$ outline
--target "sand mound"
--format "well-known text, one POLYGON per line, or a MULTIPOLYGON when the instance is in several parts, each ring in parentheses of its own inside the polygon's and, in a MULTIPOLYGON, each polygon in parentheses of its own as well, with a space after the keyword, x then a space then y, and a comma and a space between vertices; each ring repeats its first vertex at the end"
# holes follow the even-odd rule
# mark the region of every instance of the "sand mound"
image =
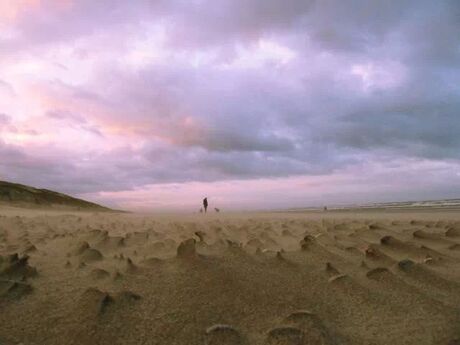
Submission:
POLYGON ((141 299, 141 296, 131 291, 121 291, 121 292, 115 295, 115 301, 121 303, 132 304, 132 303, 141 299))
POLYGON ((445 233, 446 236, 449 237, 460 237, 460 228, 454 228, 452 227, 448 229, 445 233))
POLYGON ((338 275, 340 274, 339 270, 334 267, 330 262, 327 262, 326 265, 326 269, 325 269, 328 274, 333 275, 338 275))
POLYGON ((415 263, 410 260, 405 259, 401 261, 398 265, 400 269, 410 276, 413 279, 415 279, 424 285, 434 287, 440 290, 448 290, 460 292, 460 285, 447 279, 435 271, 428 269, 424 265, 415 263))
POLYGON ((442 261, 446 259, 448 259, 448 257, 433 249, 427 246, 423 245, 421 245, 420 248, 421 249, 423 254, 427 257, 431 257, 433 260, 442 261))
POLYGON ((24 248, 22 252, 26 254, 29 254, 37 251, 37 249, 35 245, 31 244, 28 245, 24 248))
POLYGON ((130 274, 134 274, 139 273, 140 269, 136 264, 135 265, 133 261, 131 258, 127 257, 125 261, 125 273, 130 274))
POLYGON ((141 264, 148 266, 150 266, 154 267, 159 265, 163 263, 163 260, 160 259, 155 257, 150 257, 152 258, 148 258, 142 261, 141 264))
POLYGON ((178 258, 187 259, 195 258, 197 254, 196 253, 196 240, 194 239, 188 239, 182 242, 181 242, 177 249, 177 256, 178 258))
POLYGON ((367 272, 366 275, 367 278, 375 280, 380 280, 389 275, 391 275, 390 271, 386 268, 382 267, 379 267, 372 269, 367 272))
POLYGON ((307 310, 300 310, 292 313, 287 317, 285 318, 285 322, 293 323, 297 324, 306 322, 310 323, 311 322, 315 322, 319 319, 318 318, 315 314, 307 310))
POLYGON ((75 256, 80 255, 86 250, 90 248, 90 247, 88 243, 89 242, 83 241, 79 243, 78 243, 76 247, 70 252, 70 256, 71 255, 75 256))
POLYGON ((307 235, 302 239, 304 240, 300 241, 300 245, 302 250, 307 250, 313 245, 316 243, 316 239, 312 236, 311 235, 307 235))
POLYGON ((293 327, 285 326, 287 327, 281 327, 275 328, 269 331, 266 340, 265 345, 305 345, 304 338, 304 333, 300 329, 293 327))
POLYGON ((84 291, 78 300, 77 309, 77 316, 85 318, 96 318, 106 314, 111 311, 113 312, 120 309, 124 309, 132 305, 137 301, 141 299, 141 296, 130 291, 123 291, 113 295, 94 287, 91 287, 84 291))
POLYGON ((345 248, 345 252, 346 251, 351 254, 357 256, 362 256, 362 252, 357 248, 354 246, 349 246, 345 248))
POLYGON ((259 248, 263 248, 264 246, 262 242, 257 238, 253 238, 248 241, 244 247, 246 249, 250 251, 254 251, 258 249, 259 248))
POLYGON ((261 239, 263 243, 265 248, 269 248, 270 249, 275 250, 280 247, 279 246, 278 242, 271 236, 266 232, 262 232, 260 235, 260 239, 261 239))
POLYGON ((133 233, 129 233, 125 236, 126 240, 126 243, 129 245, 133 245, 142 244, 146 243, 149 239, 149 233, 145 232, 131 232, 133 233))
POLYGON ((115 271, 113 274, 112 279, 114 281, 119 281, 124 278, 123 277, 123 276, 119 271, 115 271))
POLYGON ((154 252, 156 253, 161 252, 163 252, 167 250, 167 248, 164 242, 158 241, 160 242, 155 242, 149 245, 149 249, 154 252))
POLYGON ((398 267, 402 270, 407 272, 413 268, 415 264, 412 260, 408 259, 405 259, 398 262, 398 267))
POLYGON ((95 269, 93 269, 90 273, 90 277, 97 280, 102 279, 108 278, 111 275, 106 270, 97 268, 95 269))
POLYGON ((115 259, 120 260, 124 260, 125 258, 124 259, 124 254, 122 253, 118 254, 116 254, 112 257, 115 259))
POLYGON ((460 244, 454 244, 452 245, 451 245, 447 248, 450 250, 456 251, 460 251, 460 244))
POLYGON ((375 261, 389 262, 393 262, 394 260, 390 257, 384 253, 375 245, 369 245, 367 249, 365 250, 365 254, 366 258, 371 259, 375 261))
POLYGON ((0 230, 0 242, 7 242, 8 240, 9 234, 7 230, 1 229, 0 230))
POLYGON ((293 235, 288 229, 284 229, 284 231, 283 229, 281 235, 285 237, 292 237, 293 235))
POLYGON ((283 255, 281 251, 277 251, 276 254, 276 259, 280 261, 285 262, 286 260, 283 255))
POLYGON ((25 255, 21 257, 18 256, 18 254, 14 254, 4 257, 0 256, 0 278, 19 280, 24 280, 29 277, 33 277, 37 275, 37 270, 33 267, 28 264, 29 256, 25 255))
POLYGON ((202 231, 197 231, 193 233, 198 237, 200 242, 204 242, 204 238, 206 234, 202 231))
MULTIPOLYGON (((245 257, 247 256, 247 252, 243 250, 243 246, 242 243, 230 240, 226 239, 228 240, 225 240, 226 246, 224 247, 225 249, 225 253, 237 257, 245 257)), ((265 252, 269 251, 269 249, 265 249, 261 252, 265 252)))
POLYGON ((170 238, 166 238, 163 242, 166 249, 175 249, 177 245, 177 242, 175 240, 170 238))
POLYGON ((88 231, 88 238, 94 240, 99 240, 104 238, 108 235, 108 231, 99 229, 92 229, 88 231))
POLYGON ((393 246, 401 246, 403 243, 399 240, 391 236, 388 235, 381 238, 380 242, 382 245, 393 246))
POLYGON ((425 224, 421 221, 416 220, 412 220, 408 223, 411 225, 423 225, 425 224))
POLYGON ((438 240, 442 238, 437 234, 433 233, 432 233, 422 230, 417 230, 413 232, 413 237, 416 238, 421 239, 438 240))
POLYGON ((108 236, 108 235, 103 238, 94 244, 95 249, 96 248, 103 249, 117 249, 125 246, 125 239, 124 237, 116 236, 108 236))
POLYGON ((292 326, 299 329, 303 331, 304 344, 314 344, 329 345, 334 343, 330 334, 320 318, 315 314, 309 311, 305 310, 300 310, 292 313, 284 320, 287 325, 292 326))
POLYGON ((110 304, 114 303, 114 299, 109 294, 98 289, 93 287, 86 290, 80 297, 78 305, 82 312, 88 315, 93 316, 97 316, 103 314, 107 308, 110 304))
POLYGON ((103 259, 103 254, 102 256, 101 252, 96 249, 91 248, 87 248, 81 253, 80 258, 81 262, 85 262, 86 263, 90 262, 99 261, 103 259))
POLYGON ((244 343, 241 335, 236 329, 228 325, 218 324, 210 327, 206 330, 205 337, 205 345, 241 345, 244 343))
POLYGON ((376 223, 372 224, 369 224, 368 227, 369 230, 382 230, 386 228, 381 224, 377 223, 376 223))
POLYGON ((1 280, 0 278, 0 298, 8 298, 17 299, 25 295, 30 293, 32 291, 32 287, 30 284, 23 282, 11 280, 1 280))
POLYGON ((327 281, 330 283, 335 283, 346 282, 350 280, 349 276, 345 274, 338 274, 333 276, 327 281))

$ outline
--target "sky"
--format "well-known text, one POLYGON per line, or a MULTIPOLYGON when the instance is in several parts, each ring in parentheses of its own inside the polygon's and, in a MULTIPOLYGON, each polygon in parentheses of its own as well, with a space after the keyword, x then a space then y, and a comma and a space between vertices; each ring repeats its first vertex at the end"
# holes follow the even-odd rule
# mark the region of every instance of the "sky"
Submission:
POLYGON ((0 179, 59 191, 114 207, 135 210, 197 210, 206 195, 212 207, 224 209, 263 209, 406 200, 422 200, 460 197, 460 1, 322 0, 0 0, 0 179))

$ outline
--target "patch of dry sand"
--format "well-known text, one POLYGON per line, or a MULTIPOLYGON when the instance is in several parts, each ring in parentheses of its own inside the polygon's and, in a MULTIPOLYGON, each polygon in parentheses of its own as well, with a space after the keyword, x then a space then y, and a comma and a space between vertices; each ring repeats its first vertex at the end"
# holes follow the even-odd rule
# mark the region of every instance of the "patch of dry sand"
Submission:
POLYGON ((0 209, 0 344, 48 345, 161 344, 213 345, 238 344, 298 345, 315 344, 427 344, 455 344, 460 335, 460 216, 452 212, 393 212, 266 214, 226 214, 199 216, 72 213, 0 209))

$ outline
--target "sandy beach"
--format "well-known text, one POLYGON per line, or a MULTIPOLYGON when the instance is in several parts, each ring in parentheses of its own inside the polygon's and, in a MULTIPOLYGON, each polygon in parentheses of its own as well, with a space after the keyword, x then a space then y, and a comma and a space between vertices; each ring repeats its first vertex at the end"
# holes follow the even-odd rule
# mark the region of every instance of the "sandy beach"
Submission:
POLYGON ((102 344, 351 344, 457 344, 460 336, 460 214, 452 211, 386 211, 274 213, 247 213, 195 215, 164 214, 156 215, 25 210, 5 207, 0 210, 0 345, 102 344))
POLYGON ((460 0, 419 1, 311 0, 0 0, 0 345, 460 345, 460 0))

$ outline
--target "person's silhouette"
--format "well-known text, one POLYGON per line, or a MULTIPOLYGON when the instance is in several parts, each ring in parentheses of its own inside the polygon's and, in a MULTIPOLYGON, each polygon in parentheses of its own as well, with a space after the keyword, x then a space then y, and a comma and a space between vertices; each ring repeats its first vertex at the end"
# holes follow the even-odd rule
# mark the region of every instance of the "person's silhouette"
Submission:
POLYGON ((203 200, 203 204, 205 213, 207 213, 207 209, 208 205, 207 197, 206 196, 203 200))

